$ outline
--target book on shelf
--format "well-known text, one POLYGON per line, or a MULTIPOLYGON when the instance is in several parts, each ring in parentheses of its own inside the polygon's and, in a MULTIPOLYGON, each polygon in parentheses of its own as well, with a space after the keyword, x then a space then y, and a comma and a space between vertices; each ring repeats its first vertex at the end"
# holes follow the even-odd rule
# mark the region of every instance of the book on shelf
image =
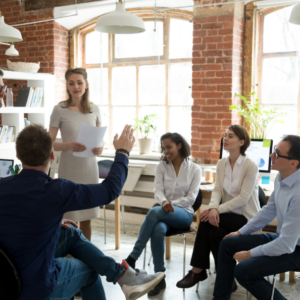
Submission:
POLYGON ((15 106, 18 107, 42 107, 43 101, 43 88, 41 87, 35 87, 37 88, 29 87, 20 87, 17 97, 17 98, 15 106))
POLYGON ((0 127, 0 143, 7 143, 14 142, 15 140, 16 132, 16 128, 17 127, 13 126, 4 125, 0 127))

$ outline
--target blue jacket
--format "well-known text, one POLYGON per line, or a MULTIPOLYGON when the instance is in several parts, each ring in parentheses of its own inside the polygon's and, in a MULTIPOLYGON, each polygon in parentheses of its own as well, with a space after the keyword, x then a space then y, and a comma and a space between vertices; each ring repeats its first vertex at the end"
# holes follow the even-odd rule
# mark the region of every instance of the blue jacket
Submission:
POLYGON ((86 209, 108 204, 119 196, 127 177, 128 167, 128 157, 122 154, 116 154, 115 161, 107 177, 101 184, 93 184, 89 185, 77 184, 64 179, 52 179, 42 172, 33 170, 23 169, 19 175, 8 177, 0 180, 0 248, 6 251, 16 268, 19 274, 22 286, 21 294, 18 300, 41 300, 49 296, 55 287, 57 278, 60 271, 60 265, 54 260, 54 252, 59 238, 62 218, 65 212, 86 209))

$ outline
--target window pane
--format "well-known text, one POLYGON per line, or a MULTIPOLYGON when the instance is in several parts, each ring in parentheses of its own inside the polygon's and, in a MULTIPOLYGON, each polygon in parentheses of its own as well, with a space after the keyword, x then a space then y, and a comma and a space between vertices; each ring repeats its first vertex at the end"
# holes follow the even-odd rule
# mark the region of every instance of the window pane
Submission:
MULTIPOLYGON (((104 105, 101 112, 101 107, 99 107, 101 113, 102 121, 101 126, 109 126, 109 107, 104 105)), ((108 127, 104 137, 104 147, 107 148, 109 147, 109 142, 110 144, 109 137, 109 127, 108 127)))
POLYGON ((139 103, 142 104, 152 105, 159 104, 165 104, 165 65, 156 65, 154 66, 143 66, 139 68, 139 103))
MULTIPOLYGON (((158 118, 155 120, 155 124, 157 127, 157 129, 154 135, 152 133, 151 137, 149 134, 149 137, 154 138, 153 147, 153 151, 160 151, 160 137, 164 134, 166 133, 166 114, 165 107, 150 106, 140 107, 139 118, 139 119, 143 119, 146 115, 157 114, 158 118)), ((141 136, 139 133, 139 137, 141 136)))
POLYGON ((103 68, 102 79, 102 84, 103 92, 101 95, 101 69, 99 68, 92 68, 90 69, 85 69, 87 70, 89 86, 90 96, 90 101, 98 105, 102 104, 101 103, 101 96, 103 105, 108 105, 108 70, 107 68, 103 68))
POLYGON ((267 137, 274 140, 274 145, 278 144, 281 139, 282 139, 284 135, 293 134, 293 135, 297 135, 298 114, 298 110, 296 105, 286 106, 263 105, 263 109, 266 110, 271 109, 277 107, 279 107, 281 111, 288 114, 288 117, 284 118, 280 118, 285 122, 283 123, 276 124, 270 128, 269 133, 267 137))
POLYGON ((119 34, 115 35, 115 58, 120 59, 125 58, 157 56, 162 56, 164 48, 163 45, 163 22, 156 22, 156 32, 154 32, 154 22, 144 22, 145 24, 146 31, 142 33, 137 34, 125 35, 119 34))
POLYGON ((191 107, 169 107, 169 131, 171 132, 175 132, 181 134, 186 140, 190 145, 191 143, 191 107))
POLYGON ((289 20, 293 6, 291 6, 286 8, 276 11, 265 16, 264 25, 264 44, 263 48, 264 53, 284 52, 289 51, 298 51, 300 44, 300 38, 299 40, 300 32, 300 26, 295 24, 289 23, 289 20))
POLYGON ((171 64, 169 68, 169 104, 178 105, 193 105, 193 100, 191 96, 191 91, 192 81, 192 63, 179 63, 177 64, 171 64))
MULTIPOLYGON (((100 64, 101 62, 100 41, 100 34, 97 30, 86 35, 85 46, 85 60, 86 64, 100 64)), ((104 33, 102 33, 102 62, 107 64, 108 60, 108 34, 104 33)))
POLYGON ((113 129, 112 136, 114 136, 117 132, 120 136, 126 124, 131 125, 135 124, 133 119, 136 118, 136 107, 113 107, 113 117, 112 121, 113 125, 113 129))
POLYGON ((113 105, 136 105, 136 67, 132 66, 133 67, 117 67, 112 69, 112 101, 113 105))
POLYGON ((178 58, 192 58, 193 36, 193 23, 188 21, 176 19, 170 19, 170 30, 169 53, 169 58, 173 59, 178 58))
POLYGON ((262 103, 267 104, 294 104, 298 103, 299 77, 298 75, 299 71, 297 66, 298 64, 298 59, 295 57, 287 57, 283 58, 278 58, 264 59, 263 62, 262 89, 262 103))

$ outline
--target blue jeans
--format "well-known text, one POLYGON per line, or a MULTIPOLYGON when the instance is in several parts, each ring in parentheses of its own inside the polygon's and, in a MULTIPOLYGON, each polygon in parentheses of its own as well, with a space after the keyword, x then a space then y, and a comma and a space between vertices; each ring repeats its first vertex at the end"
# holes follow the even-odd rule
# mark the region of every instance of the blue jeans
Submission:
POLYGON ((161 206, 157 206, 152 208, 148 213, 141 227, 138 238, 132 251, 130 256, 137 260, 142 253, 147 244, 148 241, 151 237, 151 250, 153 255, 153 259, 154 267, 155 272, 163 272, 166 270, 164 264, 164 240, 167 230, 171 228, 180 229, 184 229, 188 228, 191 224, 193 219, 193 215, 185 210, 179 207, 174 206, 174 213, 166 213, 161 206))
POLYGON ((124 272, 125 268, 116 262, 111 258, 104 255, 99 249, 86 239, 80 230, 72 226, 71 229, 67 230, 62 228, 59 240, 55 252, 55 259, 61 264, 61 270, 57 279, 57 284, 50 296, 45 299, 48 300, 69 300, 81 289, 82 300, 105 300, 106 298, 102 283, 99 274, 102 276, 106 276, 108 282, 116 283, 124 272), (73 259, 64 257, 68 254, 70 254, 75 258, 73 259))
MULTIPOLYGON (((259 235, 254 235, 234 237, 227 238, 221 242, 219 250, 217 274, 214 290, 214 295, 213 300, 226 300, 230 299, 234 278, 235 277, 240 284, 259 300, 266 300, 270 299, 272 289, 272 285, 263 277, 285 272, 299 270, 300 268, 300 248, 298 245, 292 254, 286 254, 275 257, 265 256, 252 258, 244 261, 236 265, 236 261, 232 258, 236 252, 247 251, 259 246, 270 242, 279 237, 277 234, 261 234, 259 235)), ((284 300, 285 298, 275 288, 274 300, 284 300)))

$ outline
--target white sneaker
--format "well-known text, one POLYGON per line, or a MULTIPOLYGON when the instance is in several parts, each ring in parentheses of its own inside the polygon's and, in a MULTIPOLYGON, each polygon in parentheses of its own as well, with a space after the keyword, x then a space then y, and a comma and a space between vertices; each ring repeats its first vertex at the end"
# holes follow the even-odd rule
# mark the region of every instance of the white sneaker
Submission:
POLYGON ((119 283, 125 296, 127 300, 134 300, 139 298, 147 293, 159 283, 164 277, 164 273, 160 272, 153 274, 149 275, 146 271, 142 270, 135 270, 128 266, 125 260, 123 260, 122 265, 126 267, 127 269, 119 281, 119 283))

